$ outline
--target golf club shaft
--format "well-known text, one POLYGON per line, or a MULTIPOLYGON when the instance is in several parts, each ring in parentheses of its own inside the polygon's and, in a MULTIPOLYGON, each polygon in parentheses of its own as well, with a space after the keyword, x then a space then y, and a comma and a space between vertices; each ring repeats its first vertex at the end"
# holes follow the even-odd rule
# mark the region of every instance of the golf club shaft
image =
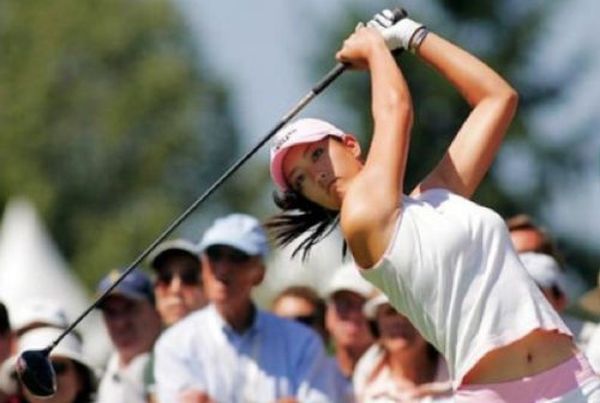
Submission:
POLYGON ((330 70, 277 124, 249 151, 241 157, 226 171, 199 197, 160 234, 126 269, 114 282, 110 287, 106 290, 76 319, 45 349, 49 354, 53 349, 71 331, 95 308, 103 301, 110 292, 120 284, 122 280, 140 264, 155 248, 159 244, 167 238, 185 219, 248 160, 270 139, 284 126, 300 112, 312 99, 326 88, 347 69, 347 65, 339 62, 335 67, 330 70))
MULTIPOLYGON (((70 332, 95 308, 100 304, 113 289, 117 287, 126 276, 132 271, 154 250, 157 245, 163 241, 201 204, 226 180, 234 173, 249 159, 270 139, 320 93, 325 89, 347 69, 349 65, 345 63, 338 63, 280 120, 254 147, 241 157, 226 171, 199 197, 158 236, 126 269, 114 282, 110 287, 106 290, 74 321, 44 350, 49 354, 58 343, 70 332)), ((394 20, 397 21, 407 16, 406 12, 402 9, 398 8, 392 11, 394 15, 394 20)))

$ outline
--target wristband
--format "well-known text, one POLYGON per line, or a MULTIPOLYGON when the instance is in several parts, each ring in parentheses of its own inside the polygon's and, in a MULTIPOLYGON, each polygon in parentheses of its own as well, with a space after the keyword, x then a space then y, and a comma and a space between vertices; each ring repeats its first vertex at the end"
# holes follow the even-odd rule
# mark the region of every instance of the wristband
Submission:
POLYGON ((424 26, 422 26, 416 30, 413 34, 409 41, 409 45, 408 49, 409 49, 411 53, 416 53, 429 32, 429 30, 424 26))
POLYGON ((398 22, 390 28, 396 32, 394 36, 395 36, 400 40, 402 47, 406 50, 411 50, 411 47, 410 47, 412 39, 417 31, 421 29, 423 25, 408 18, 404 18, 398 22))

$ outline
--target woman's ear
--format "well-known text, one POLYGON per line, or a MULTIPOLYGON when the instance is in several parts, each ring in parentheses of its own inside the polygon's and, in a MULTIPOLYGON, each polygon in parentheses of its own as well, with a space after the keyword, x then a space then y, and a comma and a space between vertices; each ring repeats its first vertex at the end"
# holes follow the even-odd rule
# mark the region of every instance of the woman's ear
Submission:
POLYGON ((354 157, 359 158, 361 155, 361 149, 360 145, 358 141, 355 137, 350 135, 347 135, 343 137, 343 144, 350 150, 354 157))

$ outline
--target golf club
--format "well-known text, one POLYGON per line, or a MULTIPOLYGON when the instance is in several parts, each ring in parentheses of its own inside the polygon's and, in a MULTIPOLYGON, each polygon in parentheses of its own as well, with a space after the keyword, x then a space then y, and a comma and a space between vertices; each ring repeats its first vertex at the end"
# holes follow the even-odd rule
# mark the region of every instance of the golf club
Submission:
MULTIPOLYGON (((46 348, 37 350, 26 350, 19 355, 16 365, 16 371, 21 382, 34 396, 42 398, 52 396, 57 390, 56 375, 49 358, 50 353, 61 341, 72 330, 117 287, 126 276, 130 273, 153 251, 157 245, 166 239, 174 230, 178 226, 226 180, 234 173, 283 127, 293 118, 314 98, 326 88, 347 69, 348 65, 343 63, 339 63, 330 70, 310 91, 249 151, 241 157, 228 169, 154 240, 121 274, 107 290, 97 297, 95 301, 76 319, 46 348)), ((403 9, 393 9, 394 20, 398 21, 407 15, 403 9)))

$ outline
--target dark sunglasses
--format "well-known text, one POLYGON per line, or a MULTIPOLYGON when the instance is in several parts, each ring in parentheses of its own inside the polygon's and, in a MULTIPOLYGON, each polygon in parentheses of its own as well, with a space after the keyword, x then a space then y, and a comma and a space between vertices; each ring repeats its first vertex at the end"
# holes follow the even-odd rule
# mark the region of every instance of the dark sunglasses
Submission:
POLYGON ((348 314, 352 312, 362 312, 364 303, 363 301, 359 301, 339 298, 340 299, 334 299, 333 304, 338 314, 343 315, 348 314))
POLYGON ((51 364, 53 368, 56 375, 59 376, 64 374, 70 369, 70 365, 68 362, 62 361, 51 361, 51 364))
POLYGON ((237 264, 243 264, 248 262, 251 258, 251 256, 239 250, 233 248, 227 247, 217 246, 213 246, 206 249, 205 253, 211 261, 217 262, 225 259, 232 263, 237 264))
POLYGON ((313 326, 316 322, 317 318, 318 317, 314 314, 310 315, 302 315, 291 317, 293 320, 306 325, 309 326, 313 326))
POLYGON ((200 284, 200 274, 198 269, 194 269, 192 270, 183 270, 174 272, 165 270, 157 272, 156 280, 157 284, 166 286, 170 285, 174 278, 178 277, 183 285, 190 286, 195 286, 200 284))

